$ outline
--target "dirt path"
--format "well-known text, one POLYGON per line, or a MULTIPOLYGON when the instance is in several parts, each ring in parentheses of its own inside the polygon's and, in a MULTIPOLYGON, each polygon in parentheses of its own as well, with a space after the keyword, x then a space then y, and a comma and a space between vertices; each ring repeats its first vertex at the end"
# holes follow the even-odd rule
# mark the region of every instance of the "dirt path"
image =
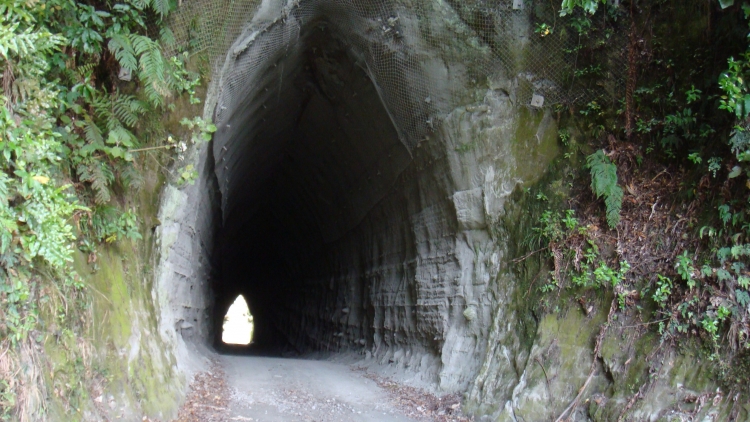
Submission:
POLYGON ((459 404, 455 397, 438 398, 412 389, 397 388, 395 384, 353 369, 347 365, 325 361, 247 356, 219 356, 216 363, 209 372, 198 375, 176 422, 214 422, 237 421, 286 422, 352 422, 465 421, 469 420, 460 416, 459 404))
POLYGON ((374 382, 351 370, 348 366, 324 361, 240 356, 222 356, 222 362, 227 374, 227 381, 232 391, 230 408, 234 414, 266 422, 319 421, 383 421, 404 422, 413 420, 402 415, 391 403, 387 394, 374 382))

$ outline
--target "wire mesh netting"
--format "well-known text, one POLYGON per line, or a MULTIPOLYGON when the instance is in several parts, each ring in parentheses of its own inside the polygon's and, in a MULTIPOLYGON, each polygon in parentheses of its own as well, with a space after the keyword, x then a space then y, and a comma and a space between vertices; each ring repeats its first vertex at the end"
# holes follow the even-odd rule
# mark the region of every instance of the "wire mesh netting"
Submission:
POLYGON ((540 108, 558 105, 587 104, 593 101, 610 102, 620 98, 624 85, 628 39, 627 22, 603 13, 594 16, 576 15, 560 18, 554 2, 545 0, 266 0, 181 0, 179 7, 170 17, 170 26, 177 41, 172 47, 173 51, 205 52, 211 60, 214 79, 221 80, 214 95, 217 102, 215 119, 220 123, 224 112, 236 105, 240 96, 247 95, 248 83, 256 73, 265 71, 295 49, 305 31, 323 26, 346 42, 368 71, 407 146, 411 148, 434 129, 444 114, 457 106, 477 101, 468 96, 468 86, 504 81, 499 88, 507 91, 515 105, 540 108))

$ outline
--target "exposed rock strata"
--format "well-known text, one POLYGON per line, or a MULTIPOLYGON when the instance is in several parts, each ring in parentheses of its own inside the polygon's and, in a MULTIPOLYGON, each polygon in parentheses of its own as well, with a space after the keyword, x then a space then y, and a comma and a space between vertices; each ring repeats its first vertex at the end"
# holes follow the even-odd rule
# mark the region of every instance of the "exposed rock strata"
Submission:
MULTIPOLYGON (((505 419, 545 420, 568 406, 592 362, 590 338, 597 333, 597 319, 580 321, 578 334, 569 332, 571 321, 548 316, 540 324, 528 311, 526 285, 510 261, 531 221, 517 202, 521 187, 536 184, 557 155, 557 125, 552 113, 515 104, 516 67, 521 66, 530 26, 527 12, 518 12, 490 44, 519 52, 514 62, 478 82, 474 66, 486 65, 487 42, 467 24, 467 2, 456 10, 439 0, 420 5, 404 4, 382 10, 379 27, 363 12, 321 1, 302 3, 306 14, 297 13, 293 3, 277 9, 262 7, 246 31, 231 47, 221 74, 215 78, 219 94, 210 113, 219 127, 210 151, 199 151, 200 181, 194 188, 166 190, 161 228, 162 256, 159 285, 163 335, 173 340, 178 332, 205 338, 218 334, 221 317, 238 293, 246 296, 254 316, 256 343, 294 348, 298 351, 358 352, 446 391, 468 391, 467 399, 477 412, 505 419), (372 69, 373 51, 400 57, 407 70, 385 74, 372 69), (371 31, 388 32, 389 18, 398 17, 399 40, 395 45, 371 31), (419 35, 426 32, 443 44, 428 43, 419 35), (206 291, 208 279, 213 281, 214 302, 206 291)), ((611 383, 601 375, 591 388, 606 392, 611 383)), ((621 396, 616 408, 626 406, 621 396)))

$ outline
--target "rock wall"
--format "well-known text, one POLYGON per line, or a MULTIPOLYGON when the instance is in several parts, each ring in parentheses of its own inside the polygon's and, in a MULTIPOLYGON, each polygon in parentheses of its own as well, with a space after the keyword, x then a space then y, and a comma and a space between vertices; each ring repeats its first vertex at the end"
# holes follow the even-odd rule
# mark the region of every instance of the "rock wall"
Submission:
MULTIPOLYGON (((556 154, 556 123, 549 112, 516 107, 506 88, 515 82, 501 74, 478 83, 466 64, 481 62, 481 49, 455 10, 445 3, 431 3, 427 22, 433 36, 451 41, 437 47, 417 38, 403 40, 403 53, 430 59, 404 73, 393 72, 394 81, 375 74, 360 43, 345 39, 341 23, 321 5, 305 13, 308 23, 290 11, 285 19, 301 21, 259 31, 251 26, 230 50, 221 79, 215 119, 219 129, 214 138, 213 150, 222 201, 223 228, 217 244, 221 258, 221 281, 215 287, 226 305, 239 293, 246 295, 255 319, 257 344, 282 338, 298 351, 356 351, 406 369, 447 392, 465 389, 474 378, 484 353, 494 309, 513 284, 498 288, 495 281, 507 259, 503 241, 490 231, 504 213, 505 200, 519 184, 535 182, 556 154), (428 103, 433 112, 419 139, 412 139, 415 129, 399 126, 410 121, 389 107, 394 85, 403 89, 396 94, 412 103, 428 103), (429 96, 419 90, 426 81, 433 87, 429 96), (297 35, 296 41, 287 45, 278 41, 297 35), (461 92, 461 102, 451 93, 461 92)), ((407 35, 406 25, 426 20, 405 7, 387 11, 398 18, 400 31, 407 35)), ((506 44, 524 46, 515 29, 523 21, 516 18, 516 26, 507 33, 506 44)))
MULTIPOLYGON (((578 410, 573 419, 610 420, 630 405, 632 376, 623 360, 629 359, 614 349, 615 337, 607 341, 603 361, 593 356, 593 343, 610 303, 604 299, 595 313, 584 317, 575 308, 558 315, 535 315, 533 281, 547 272, 543 265, 514 263, 538 216, 525 189, 539 184, 565 197, 565 170, 558 160, 557 117, 549 110, 518 103, 518 86, 536 77, 523 71, 531 30, 531 9, 517 11, 491 34, 481 34, 472 24, 471 7, 480 2, 362 2, 359 8, 335 1, 267 2, 263 2, 221 62, 206 113, 219 126, 210 149, 197 150, 194 159, 201 176, 196 186, 165 191, 158 232, 161 252, 155 294, 160 305, 162 337, 177 345, 178 362, 189 360, 183 340, 216 341, 222 316, 237 294, 244 294, 254 316, 256 345, 301 353, 320 351, 355 353, 410 380, 443 392, 466 391, 467 407, 488 420, 552 420, 571 403, 593 368, 597 369, 585 395, 591 404, 578 410), (486 73, 487 56, 493 50, 514 52, 496 72, 486 73)), ((705 382, 684 376, 693 361, 674 359, 673 382, 661 387, 656 399, 639 404, 636 417, 654 420, 690 394, 711 388, 705 382)), ((653 338, 643 350, 656 348, 653 338)))

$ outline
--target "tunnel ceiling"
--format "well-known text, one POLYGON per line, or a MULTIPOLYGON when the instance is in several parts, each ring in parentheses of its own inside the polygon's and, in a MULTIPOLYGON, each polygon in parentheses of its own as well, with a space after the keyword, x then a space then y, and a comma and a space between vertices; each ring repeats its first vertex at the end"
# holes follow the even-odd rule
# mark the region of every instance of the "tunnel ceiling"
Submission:
POLYGON ((254 90, 246 97, 216 136, 214 146, 217 174, 225 196, 224 215, 227 236, 231 237, 245 230, 257 231, 276 224, 275 236, 287 245, 332 242, 356 226, 377 201, 392 187, 398 175, 410 161, 410 153, 401 141, 372 81, 352 56, 348 48, 327 30, 323 22, 301 43, 299 56, 273 63, 266 71, 254 90), (292 227, 278 222, 295 221, 300 223, 292 227))

